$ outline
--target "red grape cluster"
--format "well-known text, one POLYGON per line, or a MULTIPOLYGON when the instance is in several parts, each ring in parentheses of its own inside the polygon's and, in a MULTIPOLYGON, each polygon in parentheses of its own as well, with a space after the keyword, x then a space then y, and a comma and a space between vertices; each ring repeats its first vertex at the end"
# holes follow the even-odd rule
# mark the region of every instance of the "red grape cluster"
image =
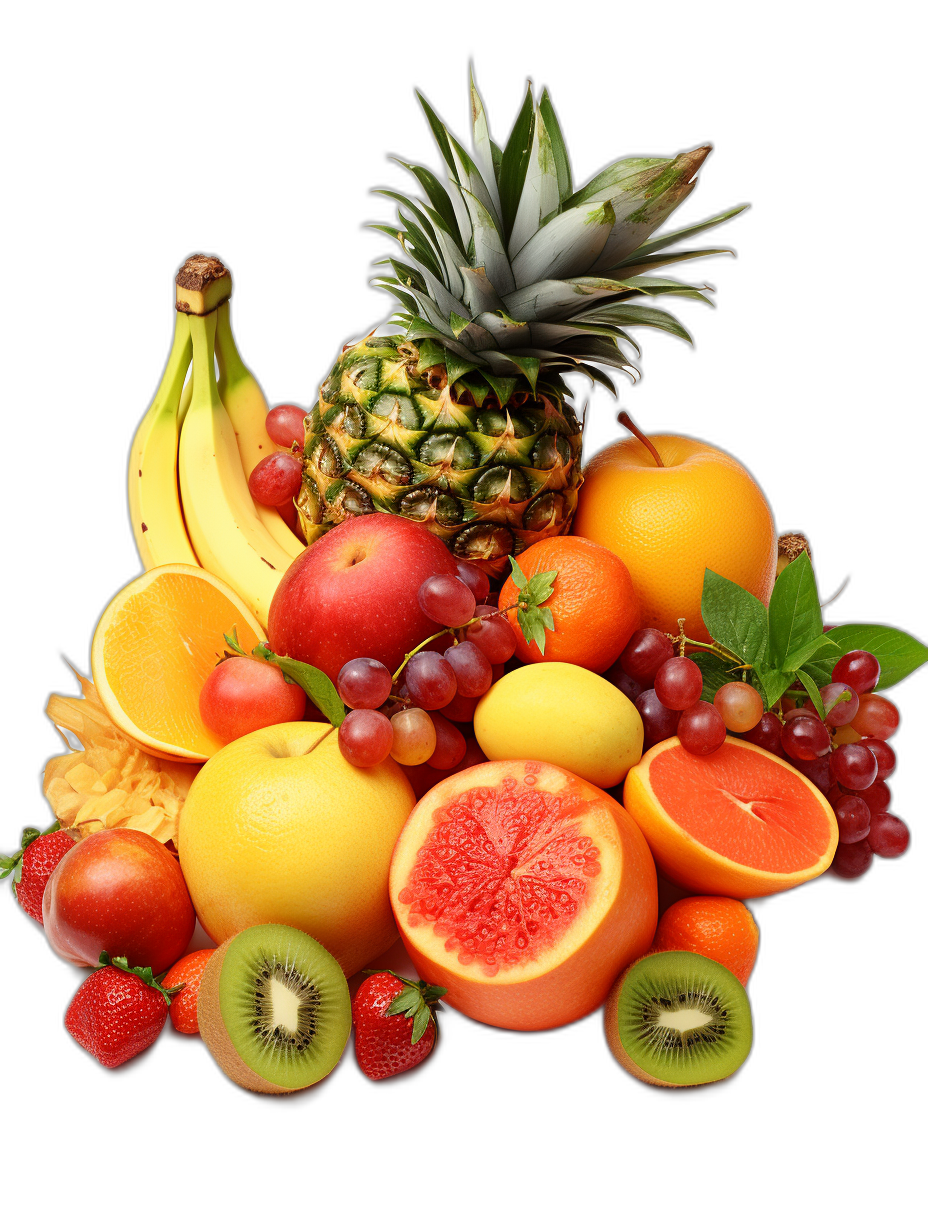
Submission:
POLYGON ((903 821, 889 812, 890 792, 885 781, 895 769, 896 757, 887 741, 899 724, 899 712, 890 700, 874 692, 881 671, 874 655, 857 649, 841 657, 832 672, 832 682, 820 690, 827 720, 823 723, 811 699, 792 706, 784 698, 783 713, 764 711, 763 698, 751 685, 736 680, 725 684, 716 693, 712 703, 700 700, 704 683, 697 663, 675 654, 673 641, 656 629, 640 629, 632 637, 607 678, 634 702, 643 720, 645 750, 675 735, 689 752, 702 756, 718 750, 729 731, 789 761, 825 794, 835 810, 840 838, 832 869, 845 878, 859 877, 869 868, 874 854, 886 857, 900 856, 908 847, 909 830, 903 821))
POLYGON ((516 638, 508 619, 486 602, 489 597, 489 579, 482 570, 464 561, 456 561, 456 575, 434 575, 422 583, 417 598, 424 615, 447 631, 448 646, 443 650, 422 648, 406 660, 401 682, 395 682, 386 665, 367 657, 351 660, 341 669, 335 686, 344 704, 351 708, 339 728, 339 746, 344 757, 354 766, 369 767, 380 763, 389 755, 402 765, 413 766, 425 763, 438 770, 453 770, 465 757, 466 739, 459 725, 471 722, 478 700, 501 674, 516 648, 516 638))
POLYGON ((839 843, 832 866, 834 873, 846 878, 858 878, 870 867, 874 854, 885 857, 901 856, 909 844, 909 831, 903 820, 888 812, 891 796, 885 780, 895 771, 896 757, 887 740, 899 725, 899 712, 892 702, 873 691, 879 681, 880 663, 869 651, 853 650, 843 656, 832 671, 832 683, 820 690, 827 720, 823 723, 810 700, 780 716, 768 711, 744 738, 788 760, 825 794, 835 810, 839 831, 839 843))
POLYGON ((261 505, 276 508, 287 521, 292 523, 293 503, 299 493, 302 482, 302 453, 305 436, 305 410, 292 404, 282 404, 272 408, 267 415, 265 423, 267 433, 274 442, 282 447, 261 460, 252 471, 248 481, 252 498, 261 505))
POLYGON ((712 703, 702 700, 703 678, 698 665, 691 659, 675 655, 672 639, 658 630, 646 628, 634 633, 608 678, 633 701, 642 717, 645 750, 675 734, 685 749, 693 754, 708 755, 721 747, 728 731, 743 733, 755 725, 763 712, 763 703, 759 693, 750 685, 737 681, 726 683, 716 693, 712 703))

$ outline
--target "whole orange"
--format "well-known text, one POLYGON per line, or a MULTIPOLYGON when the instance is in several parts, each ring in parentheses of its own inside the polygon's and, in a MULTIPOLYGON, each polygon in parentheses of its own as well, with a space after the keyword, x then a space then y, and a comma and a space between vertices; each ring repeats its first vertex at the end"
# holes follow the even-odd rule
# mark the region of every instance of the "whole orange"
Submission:
POLYGON ((655 951, 684 950, 697 953, 721 963, 745 985, 753 968, 758 947, 759 931, 754 917, 741 901, 723 897, 697 896, 682 899, 671 905, 660 918, 652 947, 655 951))
POLYGON ((678 618, 686 618, 685 633, 698 640, 706 640, 707 633, 700 614, 704 571, 707 567, 738 584, 767 604, 775 578, 777 541, 772 515, 762 491, 744 467, 726 453, 704 442, 679 436, 661 435, 650 438, 664 465, 659 467, 645 445, 633 437, 607 446, 588 463, 573 527, 575 533, 605 546, 620 557, 628 567, 642 606, 642 625, 676 635, 678 618))
MULTIPOLYGON (((544 604, 551 609, 555 628, 546 632, 544 655, 534 641, 529 645, 522 634, 515 609, 507 614, 518 639, 516 653, 523 662, 530 663, 555 661, 571 663, 597 673, 605 671, 619 656, 635 630, 640 627, 640 604, 628 569, 615 553, 587 539, 572 535, 545 539, 534 544, 515 559, 527 579, 544 572, 557 571, 551 598, 544 604)), ((516 602, 520 590, 510 577, 500 591, 500 610, 516 602)))

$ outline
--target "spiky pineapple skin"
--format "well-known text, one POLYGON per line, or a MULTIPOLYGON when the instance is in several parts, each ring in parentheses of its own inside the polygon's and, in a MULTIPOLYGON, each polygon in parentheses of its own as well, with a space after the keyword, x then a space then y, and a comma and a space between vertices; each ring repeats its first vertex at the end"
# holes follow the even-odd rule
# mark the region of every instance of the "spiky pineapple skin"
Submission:
POLYGON ((308 544, 344 518, 377 511, 398 514, 421 523, 447 543, 452 552, 498 576, 511 555, 541 539, 567 533, 577 504, 582 431, 561 382, 539 382, 535 391, 521 379, 503 408, 492 390, 472 392, 459 384, 449 388, 443 366, 420 370, 417 345, 399 337, 370 337, 345 349, 320 389, 319 401, 307 418, 303 483, 297 504, 308 544))

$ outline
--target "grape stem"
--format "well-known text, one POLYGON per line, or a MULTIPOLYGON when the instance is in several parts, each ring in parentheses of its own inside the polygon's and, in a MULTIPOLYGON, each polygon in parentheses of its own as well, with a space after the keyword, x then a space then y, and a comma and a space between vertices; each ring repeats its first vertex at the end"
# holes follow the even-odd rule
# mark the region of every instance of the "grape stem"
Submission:
MULTIPOLYGON (((423 641, 406 655, 398 668, 393 674, 393 682, 397 681, 412 657, 432 642, 449 634, 457 640, 456 634, 487 617, 475 616, 469 621, 456 629, 447 627, 440 630, 423 641)), ((524 604, 520 604, 518 601, 501 610, 497 614, 502 615, 515 608, 528 606, 524 604)))
POLYGON ((685 618, 678 618, 678 626, 680 631, 677 637, 670 640, 679 647, 679 655, 683 657, 687 646, 695 646, 706 650, 718 657, 736 665, 739 670, 749 670, 752 665, 746 664, 737 656, 716 642, 708 643, 691 638, 686 635, 684 630, 685 618))

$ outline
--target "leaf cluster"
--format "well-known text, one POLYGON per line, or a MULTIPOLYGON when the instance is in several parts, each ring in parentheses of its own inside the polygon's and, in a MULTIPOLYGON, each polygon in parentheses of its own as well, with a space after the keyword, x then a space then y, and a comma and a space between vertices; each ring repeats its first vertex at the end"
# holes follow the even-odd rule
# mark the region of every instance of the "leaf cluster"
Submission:
POLYGON ((553 594, 553 584, 557 576, 557 570, 542 572, 527 579, 514 557, 510 556, 513 583, 519 587, 517 614, 517 619, 526 642, 530 645, 534 641, 543 655, 545 651, 546 631, 554 631, 555 627, 553 615, 550 608, 543 606, 553 594))

